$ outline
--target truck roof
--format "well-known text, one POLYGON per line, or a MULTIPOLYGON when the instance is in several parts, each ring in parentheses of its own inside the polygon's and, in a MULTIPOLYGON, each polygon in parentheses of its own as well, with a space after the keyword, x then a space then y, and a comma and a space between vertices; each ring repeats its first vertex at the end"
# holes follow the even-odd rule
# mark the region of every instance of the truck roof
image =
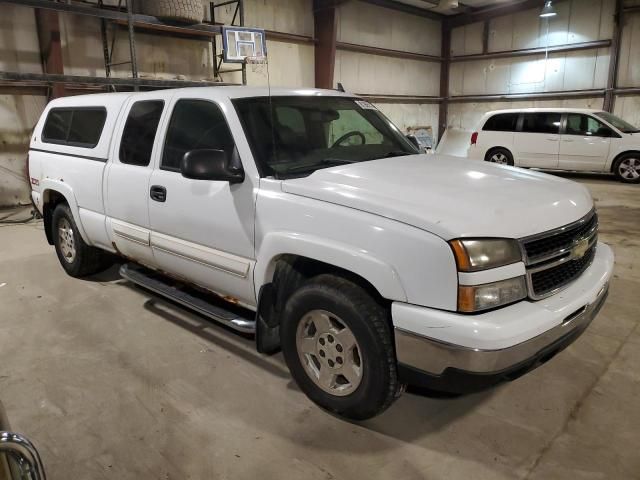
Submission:
MULTIPOLYGON (((332 90, 328 90, 302 87, 298 88, 231 86, 206 86, 201 87, 192 87, 172 89, 164 89, 160 92, 178 92, 189 93, 206 91, 207 97, 230 98, 240 98, 270 96, 331 96, 354 97, 354 94, 332 90)), ((140 96, 149 97, 149 91, 143 92, 131 92, 101 93, 81 95, 59 98, 52 101, 50 105, 59 107, 67 105, 71 105, 96 104, 96 102, 104 102, 108 103, 117 102, 122 102, 131 97, 140 96)))

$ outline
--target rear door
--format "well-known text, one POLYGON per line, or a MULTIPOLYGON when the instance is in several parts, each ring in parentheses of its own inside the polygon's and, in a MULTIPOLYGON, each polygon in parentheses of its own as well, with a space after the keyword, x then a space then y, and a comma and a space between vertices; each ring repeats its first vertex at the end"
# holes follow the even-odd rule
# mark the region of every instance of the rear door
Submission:
POLYGON ((570 170, 577 170, 600 171, 604 169, 608 157, 611 144, 611 137, 616 135, 610 128, 590 115, 575 113, 568 113, 566 117, 564 129, 560 143, 559 168, 570 170))
POLYGON ((519 131, 514 138, 514 147, 517 159, 516 165, 527 167, 550 168, 558 168, 560 141, 561 113, 548 112, 524 112, 521 118, 519 131))
POLYGON ((133 97, 125 109, 125 120, 121 122, 112 146, 112 159, 106 174, 105 197, 105 207, 107 218, 107 230, 117 250, 124 255, 150 266, 155 264, 150 244, 150 227, 148 207, 148 195, 149 183, 152 171, 152 156, 159 147, 156 143, 156 134, 165 105, 164 99, 152 93, 133 97))

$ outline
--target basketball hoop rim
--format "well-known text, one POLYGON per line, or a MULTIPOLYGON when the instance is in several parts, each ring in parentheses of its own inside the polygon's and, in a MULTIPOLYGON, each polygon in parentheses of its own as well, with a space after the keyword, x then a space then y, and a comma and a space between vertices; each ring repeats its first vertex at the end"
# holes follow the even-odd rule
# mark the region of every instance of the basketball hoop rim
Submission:
POLYGON ((264 56, 249 56, 245 57, 244 62, 247 64, 266 64, 267 62, 267 56, 262 55, 264 56))

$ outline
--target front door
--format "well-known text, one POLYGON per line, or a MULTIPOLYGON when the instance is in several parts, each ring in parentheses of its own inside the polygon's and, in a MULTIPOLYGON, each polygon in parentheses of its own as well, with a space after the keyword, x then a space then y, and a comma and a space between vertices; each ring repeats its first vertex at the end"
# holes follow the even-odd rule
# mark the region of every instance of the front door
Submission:
POLYGON ((226 181, 194 180, 183 177, 180 172, 180 164, 185 152, 201 149, 223 150, 232 161, 240 162, 235 144, 224 114, 219 105, 211 100, 181 98, 174 103, 165 135, 163 151, 159 163, 152 173, 149 189, 149 211, 151 227, 151 243, 155 259, 160 269, 237 301, 247 306, 256 306, 252 277, 254 263, 254 226, 255 198, 253 180, 248 177, 241 184, 231 184, 226 181), (153 192, 163 192, 160 197, 153 192))
POLYGON ((564 132, 561 138, 559 162, 560 168, 568 170, 577 170, 600 171, 604 169, 609 153, 611 142, 611 136, 616 135, 610 128, 594 118, 585 114, 569 113, 566 117, 566 122, 564 132))
POLYGON ((150 229, 148 207, 148 188, 152 170, 151 160, 154 148, 159 148, 155 141, 156 134, 165 103, 163 99, 153 98, 150 93, 147 97, 141 96, 135 97, 141 99, 128 104, 125 112, 126 120, 114 137, 121 140, 112 146, 111 161, 106 172, 105 202, 107 219, 107 229, 116 249, 124 255, 149 266, 155 265, 150 243, 150 229))
POLYGON ((521 127, 514 137, 514 147, 516 159, 516 165, 526 167, 549 168, 557 168, 560 142, 560 135, 561 113, 534 112, 522 113, 521 127))

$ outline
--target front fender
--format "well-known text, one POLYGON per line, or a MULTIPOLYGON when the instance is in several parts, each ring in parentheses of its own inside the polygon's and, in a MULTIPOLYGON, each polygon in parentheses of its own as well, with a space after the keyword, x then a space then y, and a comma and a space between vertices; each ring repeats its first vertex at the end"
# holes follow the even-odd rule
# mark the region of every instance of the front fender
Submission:
POLYGON ((38 201, 41 204, 37 205, 40 210, 44 212, 44 206, 49 200, 49 196, 51 191, 61 194, 65 199, 72 213, 77 229, 85 243, 90 244, 88 237, 83 227, 80 217, 77 201, 70 185, 62 181, 49 178, 47 178, 40 181, 40 188, 42 193, 39 197, 38 201))
POLYGON ((313 235, 290 232, 275 232, 267 234, 264 238, 258 253, 254 273, 255 290, 259 291, 261 287, 271 281, 278 258, 284 255, 296 255, 313 259, 347 270, 362 277, 371 283, 384 299, 399 301, 407 301, 407 297, 399 276, 392 266, 376 258, 363 249, 359 249, 353 246, 313 235))

